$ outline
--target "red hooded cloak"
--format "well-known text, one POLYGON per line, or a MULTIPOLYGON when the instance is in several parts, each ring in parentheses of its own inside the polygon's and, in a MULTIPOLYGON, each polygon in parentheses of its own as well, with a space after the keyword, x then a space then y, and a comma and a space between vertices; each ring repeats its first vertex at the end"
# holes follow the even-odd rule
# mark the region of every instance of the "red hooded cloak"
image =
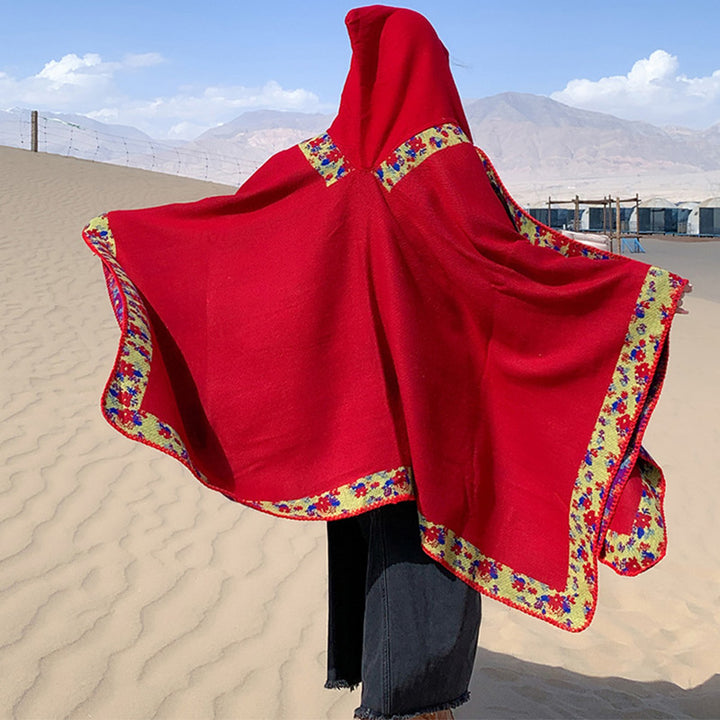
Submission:
POLYGON ((664 555, 663 473, 639 444, 666 370, 668 328, 686 281, 667 271, 582 245, 536 222, 511 200, 484 154, 475 147, 449 68, 447 52, 425 18, 408 10, 375 6, 351 11, 346 20, 354 53, 338 115, 326 133, 272 156, 233 196, 104 215, 85 228, 85 240, 101 258, 121 334, 119 351, 101 403, 105 417, 121 433, 176 457, 203 483, 250 507, 294 519, 332 520, 411 498, 418 502, 423 550, 478 591, 569 630, 581 630, 590 622, 596 603, 598 559, 629 576, 648 568, 664 555))

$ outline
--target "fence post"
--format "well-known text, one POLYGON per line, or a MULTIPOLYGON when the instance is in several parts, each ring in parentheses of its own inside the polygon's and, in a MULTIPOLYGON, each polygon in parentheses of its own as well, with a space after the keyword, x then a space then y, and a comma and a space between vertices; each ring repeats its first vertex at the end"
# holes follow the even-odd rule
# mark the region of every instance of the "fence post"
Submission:
POLYGON ((38 111, 34 110, 31 113, 31 152, 38 152, 38 111))
POLYGON ((579 231, 580 227, 579 197, 576 193, 574 200, 574 219, 573 228, 575 232, 579 231))

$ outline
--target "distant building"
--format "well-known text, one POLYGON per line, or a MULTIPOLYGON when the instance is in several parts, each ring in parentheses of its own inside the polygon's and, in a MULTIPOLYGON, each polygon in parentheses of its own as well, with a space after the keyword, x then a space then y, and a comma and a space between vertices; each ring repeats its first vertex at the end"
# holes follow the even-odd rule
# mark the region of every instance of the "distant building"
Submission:
MULTIPOLYGON (((616 205, 609 202, 607 206, 598 205, 581 207, 580 229, 584 231, 615 233, 617 220, 616 205)), ((629 221, 633 208, 621 206, 620 211, 620 228, 621 232, 627 232, 629 227, 629 221)))
POLYGON ((682 210, 687 210, 687 215, 684 213, 679 213, 678 226, 678 234, 688 234, 689 232, 688 227, 689 217, 693 210, 699 206, 699 202, 695 201, 686 201, 677 203, 677 207, 682 210))
POLYGON ((539 222, 552 228, 560 230, 573 228, 574 220, 574 208, 552 208, 548 219, 548 207, 535 206, 526 209, 528 213, 539 222))
POLYGON ((705 200, 689 211, 689 215, 687 219, 687 233, 697 235, 720 236, 720 197, 716 197, 705 200))
POLYGON ((691 212, 689 208, 681 208, 675 203, 664 198, 652 198, 640 203, 636 214, 636 209, 632 208, 628 224, 628 228, 630 232, 646 233, 675 234, 687 232, 687 219, 691 212))
MULTIPOLYGON (((656 197, 640 202, 638 207, 626 204, 620 207, 620 232, 626 234, 690 234, 720 237, 720 197, 714 197, 699 203, 695 201, 676 203, 664 198, 656 197)), ((578 231, 582 232, 616 234, 617 211, 615 203, 611 202, 606 205, 579 205, 579 218, 578 231)), ((575 207, 553 207, 549 213, 548 207, 538 204, 525 208, 527 212, 538 221, 555 229, 562 230, 574 230, 575 207)))

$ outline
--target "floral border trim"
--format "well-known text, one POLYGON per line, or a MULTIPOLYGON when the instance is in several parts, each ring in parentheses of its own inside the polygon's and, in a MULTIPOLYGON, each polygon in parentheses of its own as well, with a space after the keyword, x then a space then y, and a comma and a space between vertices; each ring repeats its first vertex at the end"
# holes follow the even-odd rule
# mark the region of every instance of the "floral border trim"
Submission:
POLYGON ((635 576, 657 563, 665 555, 667 543, 663 508, 665 481, 662 471, 645 450, 641 449, 637 462, 642 478, 642 492, 641 499, 631 531, 627 534, 609 530, 606 535, 601 556, 602 562, 608 565, 620 575, 635 576))
POLYGON ((140 294, 116 259, 115 242, 106 214, 92 220, 83 230, 83 236, 87 244, 102 260, 109 294, 121 333, 117 355, 101 401, 103 415, 110 424, 127 437, 156 448, 178 459, 197 477, 204 480, 204 476, 192 462, 182 439, 175 429, 141 407, 147 387, 152 356, 152 340, 148 315, 140 294))
MULTIPOLYGON (((374 172, 383 187, 389 192, 405 176, 429 157, 439 151, 451 146, 471 142, 463 130, 455 124, 447 123, 431 127, 413 136, 392 151, 374 172)), ((353 168, 327 132, 302 143, 298 146, 308 161, 323 178, 328 186, 347 176, 353 168)))
POLYGON ((365 476, 354 482, 342 485, 324 493, 295 500, 273 502, 269 501, 240 501, 250 507, 274 515, 296 519, 313 520, 333 520, 358 514, 383 505, 414 499, 413 477, 411 468, 402 466, 392 470, 375 472, 365 476))
POLYGON ((299 144, 300 149, 308 161, 323 178, 327 187, 347 176, 352 169, 345 157, 327 132, 321 135, 299 144))
POLYGON ((387 157, 375 171, 377 178, 388 192, 404 177, 423 162, 437 152, 451 146, 470 142, 469 138, 459 126, 449 123, 438 126, 434 126, 415 135, 399 146, 387 157))

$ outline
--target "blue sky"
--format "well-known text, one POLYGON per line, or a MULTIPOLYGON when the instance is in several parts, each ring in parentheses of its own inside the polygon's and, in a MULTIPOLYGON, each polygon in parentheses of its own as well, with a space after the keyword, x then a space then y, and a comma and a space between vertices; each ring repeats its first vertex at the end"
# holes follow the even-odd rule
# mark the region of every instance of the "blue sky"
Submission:
MULTIPOLYGON (((296 0, 191 2, 158 0, 154 2, 53 1, 37 0, 32 3, 6 2, 0 29, 0 109, 19 107, 84 113, 103 121, 134 125, 157 137, 192 137, 249 109, 268 108, 334 112, 351 57, 343 17, 356 3, 340 1, 296 0)), ((586 2, 579 0, 409 1, 403 5, 425 13, 450 51, 454 74, 463 99, 473 99, 511 90, 546 95, 570 104, 651 122, 703 128, 720 121, 720 52, 716 38, 720 22, 720 0, 649 0, 586 2)))

